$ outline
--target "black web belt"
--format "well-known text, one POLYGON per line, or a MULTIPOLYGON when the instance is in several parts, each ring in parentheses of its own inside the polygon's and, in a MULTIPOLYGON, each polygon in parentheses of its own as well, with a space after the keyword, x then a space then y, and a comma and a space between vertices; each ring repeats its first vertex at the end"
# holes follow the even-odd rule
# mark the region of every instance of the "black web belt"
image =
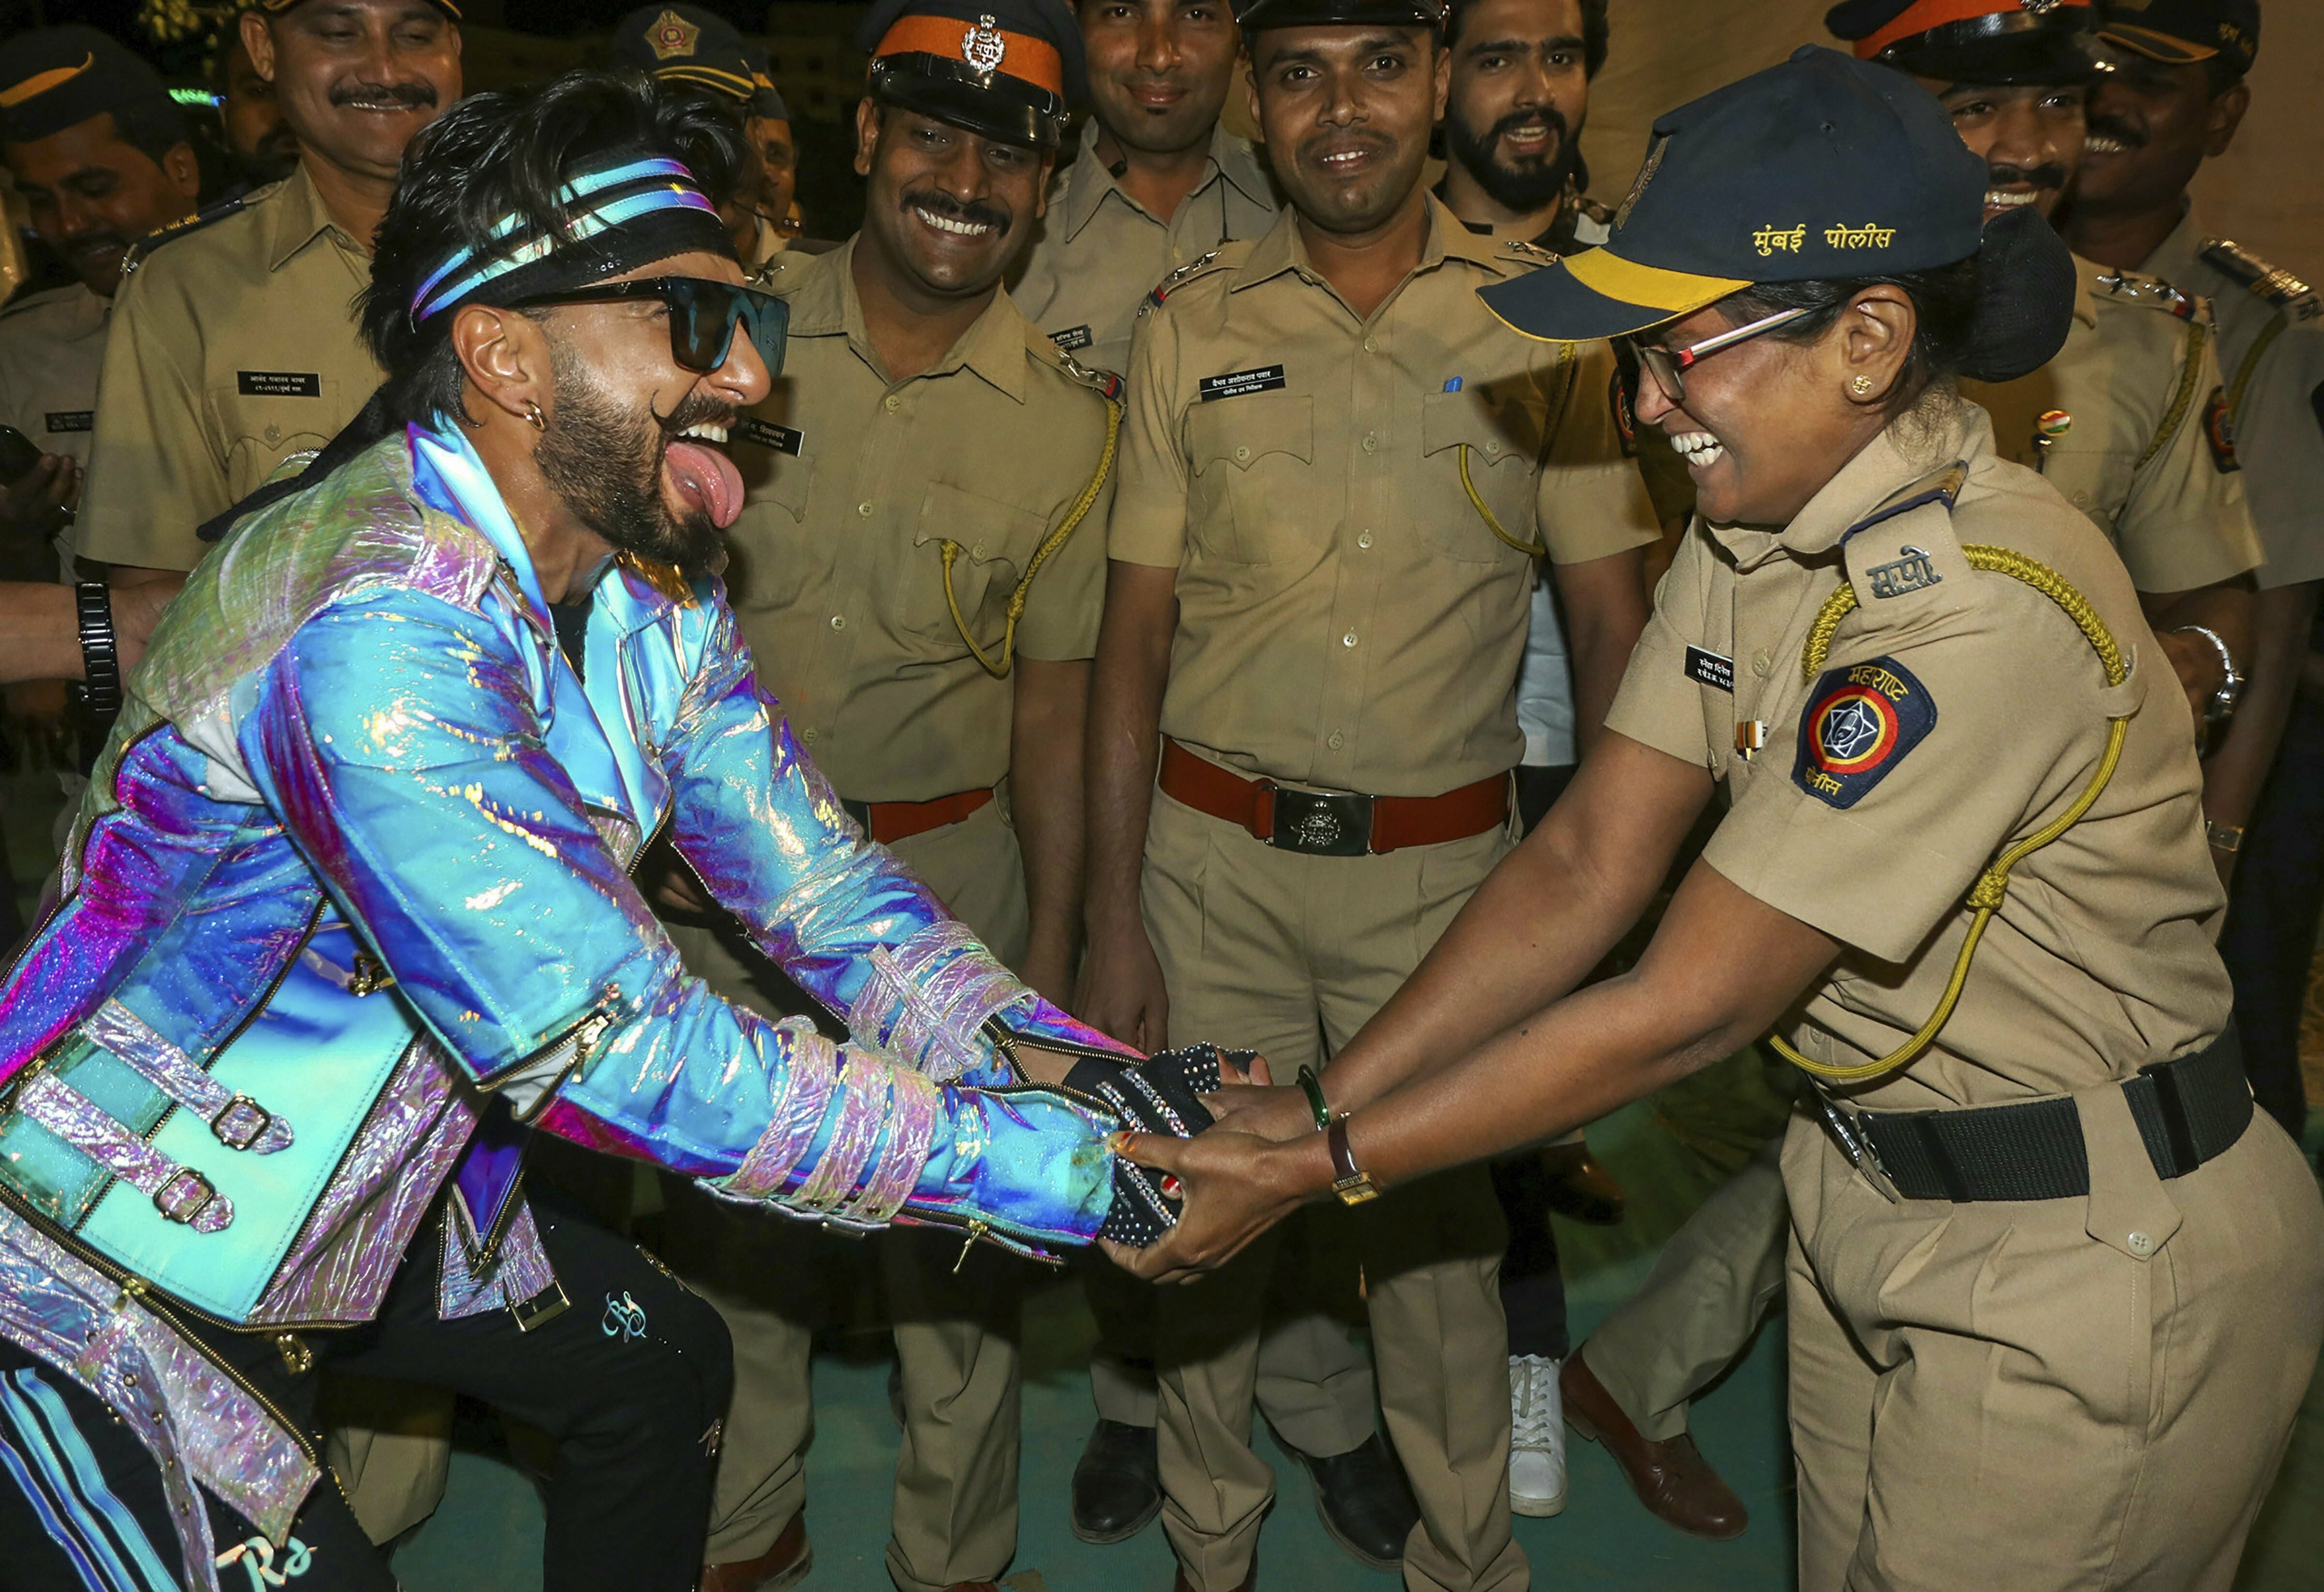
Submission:
MULTIPOLYGON (((2088 1155, 2074 1100, 2066 1096, 1994 1107, 1907 1112, 1857 1111, 1835 1105, 1819 1090, 1812 1092, 1826 1129, 1856 1165, 1872 1164, 1903 1199, 1961 1202, 2038 1201, 2089 1195, 2090 1185, 2088 1155)), ((2255 1111, 2236 1030, 2231 1025, 2209 1047, 2173 1061, 2150 1065, 2121 1085, 2156 1175, 2165 1181, 2186 1175, 2236 1144, 2255 1111)))

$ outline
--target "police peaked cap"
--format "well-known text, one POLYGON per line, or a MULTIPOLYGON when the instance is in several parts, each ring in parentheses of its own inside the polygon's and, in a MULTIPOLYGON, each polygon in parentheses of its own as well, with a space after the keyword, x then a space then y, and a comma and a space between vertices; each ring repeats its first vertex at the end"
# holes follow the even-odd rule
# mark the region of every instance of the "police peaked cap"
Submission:
POLYGON ((1826 14, 1826 25, 1835 36, 1851 44, 1857 56, 1934 80, 1995 85, 2082 83, 2107 68, 2107 58, 2097 40, 2098 13, 2095 0, 1843 0, 1826 14))
POLYGON ((32 143, 105 113, 151 102, 176 109, 162 81, 149 64, 106 34, 87 26, 67 25, 28 31, 0 46, 0 139, 15 143, 32 143))
POLYGON ((2249 71, 2255 63, 2260 38, 2261 14, 2259 0, 2110 0, 2099 34, 2107 42, 2166 63, 2182 65, 2222 59, 2238 74, 2249 71))
POLYGON ((1085 57, 1078 22, 1062 0, 879 0, 858 26, 856 44, 871 57, 868 88, 881 102, 905 106, 997 141, 1047 150, 1056 147, 1069 107, 1086 93, 1085 57))
POLYGON ((684 83, 706 88, 737 105, 749 102, 756 92, 756 79, 748 49, 739 31, 722 16, 701 7, 665 2, 643 5, 623 15, 613 30, 610 59, 619 66, 644 71, 661 81, 684 83))
POLYGON ((1405 28, 1421 27, 1443 30, 1448 25, 1449 7, 1444 0, 1242 0, 1235 8, 1236 22, 1246 34, 1274 28, 1342 25, 1370 25, 1405 28))

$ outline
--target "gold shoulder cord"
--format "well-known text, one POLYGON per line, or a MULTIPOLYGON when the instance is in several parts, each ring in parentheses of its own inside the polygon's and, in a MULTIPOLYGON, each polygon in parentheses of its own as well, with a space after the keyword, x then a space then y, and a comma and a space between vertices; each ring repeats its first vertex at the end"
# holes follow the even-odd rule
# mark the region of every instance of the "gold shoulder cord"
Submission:
POLYGON ((2285 312, 2279 311, 2255 339, 2237 370, 2226 397, 2227 410, 2231 423, 2239 418, 2244 394, 2262 357, 2288 325, 2289 317, 2285 312))
MULTIPOLYGON (((1521 541, 1508 532, 1484 502, 1472 483, 1470 468, 1470 446, 1464 443, 1458 446, 1459 476, 1469 499, 1489 529, 1504 543, 1529 557, 1538 557, 1547 551, 1545 538, 1534 544, 1521 541)), ((1561 422, 1565 403, 1570 397, 1573 368, 1576 359, 1575 345, 1570 343, 1559 344, 1556 374, 1560 384, 1558 401, 1552 406, 1551 422, 1546 434, 1553 439, 1561 422)))
POLYGON ((945 593, 948 608, 957 630, 977 662, 995 679, 1005 679, 1013 668, 1014 633, 1024 611, 1034 579, 1046 562, 1064 546, 1096 501, 1114 461, 1124 406, 1118 400, 1106 399, 1106 432, 1100 461, 1086 486, 1055 529, 1042 541, 1013 591, 1007 608, 1006 622, 997 665, 972 636, 959 605, 954 586, 953 569, 963 547, 950 538, 939 538, 945 593))
MULTIPOLYGON (((2107 745, 2089 782, 2070 807, 2034 834, 2001 851, 1967 894, 1966 904, 1976 909, 1946 989, 1934 1012, 1909 1041, 1885 1058, 1850 1067, 1813 1062, 1773 1034, 1769 1041, 1785 1059, 1820 1079, 1840 1083, 1860 1082, 1907 1065, 1930 1044, 1952 1014, 1985 927, 2004 901, 2011 869, 2026 856, 2058 839, 2081 819, 2104 789, 2118 764, 2129 722, 2127 716, 2111 720, 2107 745)), ((2079 591, 2052 569, 2009 548, 1969 544, 1961 548, 1971 567, 2019 579, 2048 597, 2075 621, 2098 657, 2109 686, 2120 685, 2129 672, 2107 628, 2079 591)), ((1812 681, 1825 663, 1836 628, 1858 603, 1853 583, 1844 583, 1826 600, 1810 630, 1802 658, 1803 678, 1812 681)))
POLYGON ((2163 451, 2181 427, 2197 396, 2196 391, 2200 379, 2200 362, 2209 336, 2209 328, 2201 319, 2190 319, 2188 324, 2187 346, 2181 377, 2171 405, 2154 437, 2135 462, 2134 469, 2141 469, 2163 451))

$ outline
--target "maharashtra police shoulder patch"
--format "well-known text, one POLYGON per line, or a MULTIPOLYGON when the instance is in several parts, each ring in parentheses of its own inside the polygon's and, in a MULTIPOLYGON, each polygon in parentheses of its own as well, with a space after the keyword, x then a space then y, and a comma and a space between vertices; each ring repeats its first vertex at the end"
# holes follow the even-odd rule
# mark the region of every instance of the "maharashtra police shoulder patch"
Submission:
POLYGON ((1803 710, 1797 739, 1794 779, 1803 791, 1836 808, 1849 809, 1876 786, 1932 730, 1939 715, 1933 699, 1914 676, 1894 658, 1883 657, 1826 671, 1817 681, 1803 710))

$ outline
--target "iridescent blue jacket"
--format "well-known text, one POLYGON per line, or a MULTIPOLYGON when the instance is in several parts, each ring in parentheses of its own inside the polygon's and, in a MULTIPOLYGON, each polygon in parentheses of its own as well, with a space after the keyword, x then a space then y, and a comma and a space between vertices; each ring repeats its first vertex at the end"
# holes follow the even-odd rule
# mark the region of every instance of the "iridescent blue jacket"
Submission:
MULTIPOLYGON (((525 1301, 547 1275, 506 1263, 530 1245, 507 1136, 475 1135, 495 1096, 514 1121, 691 1174, 722 1195, 855 1227, 917 1219, 1036 1251, 1089 1240, 1109 1209, 1111 1118, 1077 1097, 1015 1084, 1006 1052, 1019 1040, 1075 1052, 1129 1054, 1046 1004, 1012 977, 846 814, 761 693, 718 583, 622 561, 595 586, 577 671, 561 651, 522 541, 475 456, 458 436, 412 428, 245 523, 196 574, 158 630, 71 837, 60 897, 0 989, 0 1240, 60 1251, 223 1323, 293 1326, 366 1320, 432 1201, 458 1168, 444 1286, 447 1311, 525 1301), (645 843, 663 830, 718 903, 853 1035, 835 1045, 804 1018, 774 1023, 719 998, 687 972, 628 872, 645 843)), ((0 1332, 34 1332, 0 1304, 0 1332)))

